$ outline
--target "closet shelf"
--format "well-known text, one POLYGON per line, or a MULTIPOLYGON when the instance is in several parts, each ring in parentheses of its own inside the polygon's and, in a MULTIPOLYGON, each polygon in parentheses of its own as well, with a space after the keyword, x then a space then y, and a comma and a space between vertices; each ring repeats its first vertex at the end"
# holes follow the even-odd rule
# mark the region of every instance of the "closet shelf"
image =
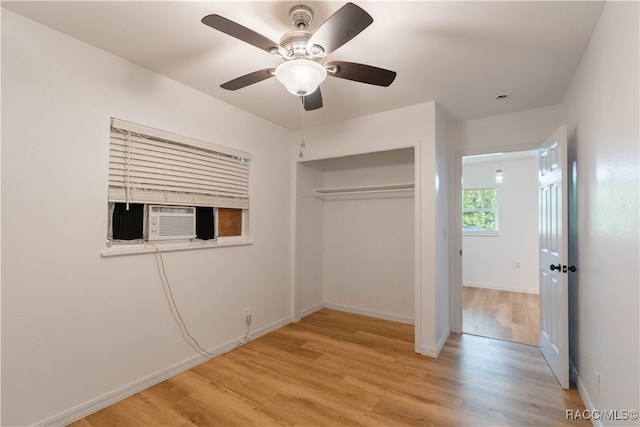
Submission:
POLYGON ((366 186, 343 187, 329 188, 319 188, 313 190, 315 196, 318 197, 365 194, 380 193, 403 192, 414 191, 414 183, 401 183, 399 184, 390 184, 366 186))

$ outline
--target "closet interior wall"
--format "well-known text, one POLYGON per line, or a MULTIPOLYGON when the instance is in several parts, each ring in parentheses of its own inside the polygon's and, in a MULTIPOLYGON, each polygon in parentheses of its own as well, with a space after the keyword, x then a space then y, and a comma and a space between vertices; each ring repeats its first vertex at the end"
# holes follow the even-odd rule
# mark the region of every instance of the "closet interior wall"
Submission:
POLYGON ((409 323, 414 322, 415 288, 414 251, 415 245, 414 148, 395 150, 299 163, 298 178, 296 263, 297 299, 301 317, 326 307, 409 323))

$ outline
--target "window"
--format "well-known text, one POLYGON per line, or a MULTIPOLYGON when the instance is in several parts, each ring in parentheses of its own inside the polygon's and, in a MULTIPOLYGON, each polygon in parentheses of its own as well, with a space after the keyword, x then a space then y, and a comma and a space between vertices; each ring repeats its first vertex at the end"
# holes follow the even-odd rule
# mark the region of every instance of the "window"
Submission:
MULTIPOLYGON (((153 240, 164 240, 153 233, 165 224, 180 222, 183 226, 186 220, 179 220, 177 212, 183 210, 163 207, 188 207, 194 229, 192 233, 185 233, 185 238, 190 235, 204 241, 230 236, 245 237, 247 227, 243 227, 248 214, 249 202, 248 180, 250 154, 116 119, 111 119, 108 202, 109 216, 108 244, 148 240, 153 234, 153 240), (152 208, 163 214, 158 219, 149 214, 152 208)), ((173 236, 166 239, 177 239, 173 236)))
POLYGON ((467 234, 497 234, 499 221, 498 208, 498 188, 483 188, 481 189, 467 189, 463 190, 462 199, 463 214, 462 221, 463 232, 467 234))

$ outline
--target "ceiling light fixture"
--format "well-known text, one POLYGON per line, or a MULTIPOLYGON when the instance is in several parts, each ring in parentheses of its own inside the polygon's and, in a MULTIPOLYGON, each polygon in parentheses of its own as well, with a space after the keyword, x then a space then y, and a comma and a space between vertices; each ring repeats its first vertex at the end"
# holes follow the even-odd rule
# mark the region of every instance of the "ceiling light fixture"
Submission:
POLYGON ((315 61, 303 58, 297 58, 285 62, 281 64, 276 68, 275 73, 277 80, 284 85, 287 90, 292 94, 298 96, 305 96, 314 92, 327 76, 327 72, 324 66, 315 61))
POLYGON ((498 167, 496 171, 495 172, 495 181, 496 185, 502 184, 504 181, 504 173, 502 169, 501 168, 501 154, 503 153, 498 153, 498 167))

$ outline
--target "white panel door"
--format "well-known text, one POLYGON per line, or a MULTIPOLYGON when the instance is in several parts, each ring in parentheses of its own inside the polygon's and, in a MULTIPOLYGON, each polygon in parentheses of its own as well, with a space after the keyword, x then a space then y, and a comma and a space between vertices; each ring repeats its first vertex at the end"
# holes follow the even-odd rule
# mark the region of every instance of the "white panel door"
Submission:
POLYGON ((567 151, 567 135, 566 128, 564 124, 547 139, 539 155, 539 177, 540 287, 540 348, 549 365, 563 388, 569 389, 568 306, 568 282, 567 278, 568 244, 567 179, 566 173, 567 151))

